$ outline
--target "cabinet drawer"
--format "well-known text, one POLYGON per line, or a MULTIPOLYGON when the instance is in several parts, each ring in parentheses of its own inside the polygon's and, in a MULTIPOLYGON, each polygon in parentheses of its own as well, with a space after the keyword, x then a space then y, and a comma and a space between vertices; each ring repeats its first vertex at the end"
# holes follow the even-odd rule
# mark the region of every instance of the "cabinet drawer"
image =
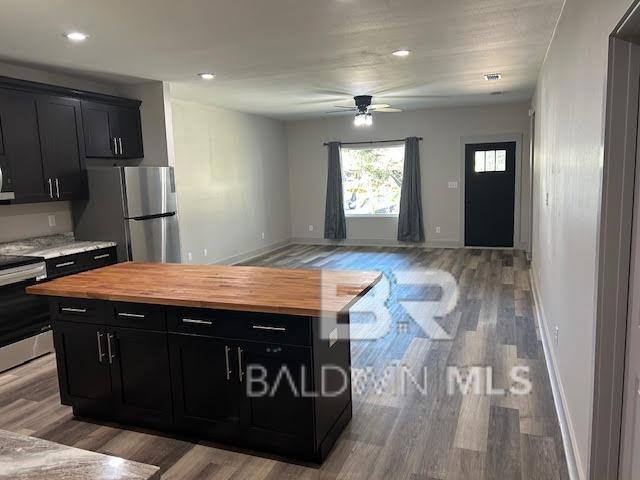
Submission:
POLYGON ((110 312, 110 324, 117 326, 140 329, 162 331, 166 330, 165 310, 163 306, 142 304, 117 302, 109 304, 110 312))
POLYGON ((108 311, 107 306, 103 301, 97 300, 93 300, 66 298, 56 299, 51 301, 51 315, 54 320, 59 320, 83 323, 101 324, 106 325, 108 318, 108 311))
POLYGON ((46 260, 47 276, 48 279, 52 279, 80 272, 81 270, 86 269, 83 265, 84 259, 82 254, 74 254, 50 259, 46 260))
POLYGON ((83 262, 85 270, 94 269, 99 268, 117 263, 117 256, 115 247, 111 247, 110 248, 95 250, 83 254, 84 258, 83 262))
POLYGON ((191 333, 217 337, 279 343, 295 345, 311 345, 311 319, 307 317, 286 316, 274 314, 268 314, 199 309, 178 308, 168 310, 168 327, 169 331, 180 333, 191 333))

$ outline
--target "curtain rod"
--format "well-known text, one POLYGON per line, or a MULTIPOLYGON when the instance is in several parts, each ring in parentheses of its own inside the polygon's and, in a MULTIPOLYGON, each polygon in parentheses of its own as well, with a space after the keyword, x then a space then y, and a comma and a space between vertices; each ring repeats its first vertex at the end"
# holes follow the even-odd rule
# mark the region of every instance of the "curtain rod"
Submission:
MULTIPOLYGON (((343 145, 352 145, 369 144, 390 143, 395 143, 402 142, 406 139, 402 138, 404 139, 386 140, 372 141, 350 142, 337 142, 343 145)), ((421 137, 417 137, 420 142, 424 139, 421 137)), ((326 146, 330 143, 326 142, 322 145, 326 146)))

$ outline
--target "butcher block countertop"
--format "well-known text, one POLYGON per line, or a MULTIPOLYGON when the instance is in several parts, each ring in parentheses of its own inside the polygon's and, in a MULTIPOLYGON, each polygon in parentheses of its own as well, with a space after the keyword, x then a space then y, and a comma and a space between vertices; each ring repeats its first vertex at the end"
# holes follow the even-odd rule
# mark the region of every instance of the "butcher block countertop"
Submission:
POLYGON ((240 266, 215 266, 127 262, 89 271, 28 287, 28 293, 39 295, 178 306, 309 316, 344 312, 375 285, 383 275, 379 272, 288 269, 240 266))

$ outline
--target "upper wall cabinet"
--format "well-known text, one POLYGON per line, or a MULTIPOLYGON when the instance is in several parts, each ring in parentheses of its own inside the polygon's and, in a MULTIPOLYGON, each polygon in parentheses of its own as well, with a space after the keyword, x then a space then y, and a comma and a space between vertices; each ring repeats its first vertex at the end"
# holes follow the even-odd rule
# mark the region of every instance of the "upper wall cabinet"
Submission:
POLYGON ((2 192, 12 192, 16 197, 12 202, 23 203, 86 198, 87 193, 85 168, 86 158, 106 158, 129 159, 143 157, 139 101, 120 98, 0 77, 0 166, 3 177, 2 192))
POLYGON ((140 115, 139 109, 123 106, 116 106, 98 102, 82 101, 82 107, 86 152, 86 156, 90 158, 143 158, 143 151, 140 115))

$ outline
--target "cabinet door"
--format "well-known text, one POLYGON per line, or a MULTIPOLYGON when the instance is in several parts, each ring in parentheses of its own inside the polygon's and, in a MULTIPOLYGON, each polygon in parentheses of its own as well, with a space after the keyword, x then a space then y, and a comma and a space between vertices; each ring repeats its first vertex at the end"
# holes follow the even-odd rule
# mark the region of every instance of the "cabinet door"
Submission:
POLYGON ((212 338, 179 334, 169 334, 171 375, 174 391, 174 412, 176 425, 184 430, 212 435, 218 438, 231 437, 237 433, 238 415, 238 406, 240 397, 239 386, 237 379, 238 371, 234 355, 235 347, 231 343, 212 338))
POLYGON ((79 100, 68 98, 48 96, 40 96, 37 101, 38 120, 45 178, 47 182, 51 179, 53 187, 53 193, 56 198, 66 200, 83 197, 85 192, 85 185, 81 136, 81 104, 79 100))
POLYGON ((13 190, 17 201, 32 202, 51 200, 50 193, 46 184, 42 163, 36 106, 36 97, 30 94, 3 89, 0 93, 0 124, 2 124, 2 131, 5 154, 5 160, 8 164, 12 177, 13 190))
POLYGON ((169 357, 166 333, 120 328, 110 328, 107 340, 111 345, 107 349, 111 351, 112 379, 116 413, 121 418, 125 418, 140 422, 170 422, 172 415, 171 384, 169 370, 169 357))
POLYGON ((60 385, 60 392, 62 403, 78 407, 82 410, 94 412, 107 411, 111 403, 112 393, 109 361, 107 353, 106 332, 103 326, 56 321, 54 325, 54 338, 60 385))
POLYGON ((117 115, 117 129, 114 135, 117 139, 118 143, 118 156, 125 158, 141 158, 144 156, 142 142, 140 113, 139 109, 135 108, 118 107, 114 110, 114 114, 117 115))
POLYGON ((251 342, 247 342, 238 347, 238 354, 243 370, 243 408, 241 417, 244 429, 248 432, 248 436, 254 443, 277 446, 291 450, 309 451, 313 449, 313 399, 309 392, 313 392, 311 362, 311 350, 306 347, 251 342))
POLYGON ((112 113, 114 108, 111 105, 93 102, 82 101, 82 110, 84 137, 85 142, 86 156, 96 158, 112 158, 116 156, 115 134, 114 134, 116 117, 112 113))

